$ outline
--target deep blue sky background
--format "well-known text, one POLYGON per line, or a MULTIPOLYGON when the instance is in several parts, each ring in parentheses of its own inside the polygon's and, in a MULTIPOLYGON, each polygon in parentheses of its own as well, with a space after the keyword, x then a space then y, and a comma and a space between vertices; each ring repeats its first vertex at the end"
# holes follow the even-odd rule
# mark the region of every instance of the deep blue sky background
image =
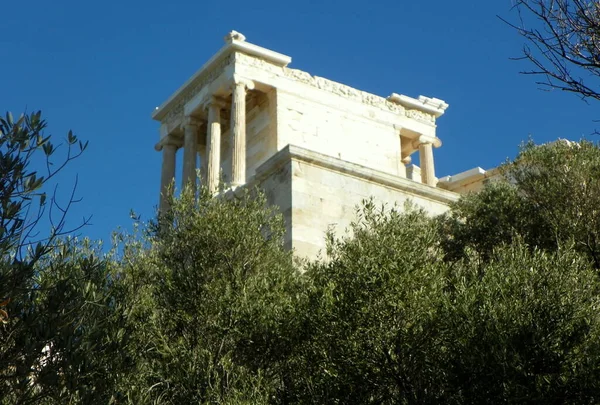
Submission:
POLYGON ((511 18, 511 0, 449 2, 444 0, 416 1, 390 0, 370 2, 350 0, 274 1, 126 1, 36 0, 3 2, 0 29, 0 112, 41 109, 49 123, 48 134, 63 138, 70 128, 81 138, 90 142, 88 151, 60 178, 62 190, 68 191, 77 173, 79 180, 78 196, 84 200, 72 210, 71 219, 76 222, 84 215, 93 215, 92 225, 81 233, 106 240, 116 226, 130 227, 129 210, 133 209, 145 219, 152 218, 158 198, 161 156, 152 148, 158 138, 158 124, 149 117, 155 106, 159 105, 223 45, 222 37, 232 28, 245 34, 248 41, 292 56, 292 66, 384 97, 394 92, 416 97, 421 94, 445 99, 451 106, 438 122, 438 135, 445 144, 435 151, 437 176, 453 174, 478 166, 491 168, 517 153, 518 144, 530 135, 539 143, 561 138, 578 139, 596 129, 593 120, 600 118, 594 105, 587 105, 571 94, 539 91, 532 77, 518 74, 528 65, 508 59, 519 55, 524 41, 496 16, 511 18))

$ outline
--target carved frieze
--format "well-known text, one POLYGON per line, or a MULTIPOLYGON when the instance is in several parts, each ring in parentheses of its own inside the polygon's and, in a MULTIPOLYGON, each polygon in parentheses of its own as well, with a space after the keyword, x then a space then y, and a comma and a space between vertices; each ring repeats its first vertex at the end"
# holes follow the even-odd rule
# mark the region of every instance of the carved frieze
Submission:
POLYGON ((412 109, 408 109, 396 103, 390 102, 385 98, 369 93, 323 78, 317 76, 313 76, 306 72, 299 70, 276 66, 264 60, 240 53, 236 53, 236 63, 241 63, 247 66, 258 68, 273 74, 285 77, 310 86, 357 101, 363 104, 372 106, 395 113, 405 115, 409 118, 429 124, 435 124, 436 119, 434 115, 420 110, 412 109))
POLYGON ((236 56, 236 61, 247 66, 258 68, 273 74, 291 79, 297 82, 309 85, 313 87, 357 101, 367 105, 373 106, 395 113, 404 114, 404 107, 394 103, 389 102, 385 98, 361 91, 345 85, 323 78, 317 76, 313 76, 306 72, 299 70, 276 66, 264 60, 247 55, 237 53, 236 56))
POLYGON ((348 86, 323 78, 311 75, 305 72, 293 69, 283 68, 284 74, 287 77, 319 89, 357 101, 363 104, 372 106, 395 113, 404 114, 404 107, 398 105, 390 102, 384 98, 370 93, 364 92, 348 86))
POLYGON ((177 125, 182 123, 183 121, 183 107, 180 108, 176 107, 169 112, 163 120, 163 124, 164 122, 168 127, 169 128, 173 128, 177 125))

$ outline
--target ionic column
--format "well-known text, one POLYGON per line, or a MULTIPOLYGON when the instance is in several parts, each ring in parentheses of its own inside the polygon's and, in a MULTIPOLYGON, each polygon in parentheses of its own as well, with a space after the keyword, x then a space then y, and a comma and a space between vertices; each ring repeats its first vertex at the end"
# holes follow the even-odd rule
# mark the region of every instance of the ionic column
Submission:
POLYGON ((220 161, 221 153, 220 149, 221 143, 221 125, 220 118, 221 110, 224 106, 224 102, 214 97, 212 97, 205 105, 208 111, 207 153, 208 157, 207 164, 207 186, 211 193, 217 192, 220 178, 220 161))
POLYGON ((255 88, 252 82, 235 78, 232 97, 231 125, 232 141, 232 177, 231 182, 233 187, 241 185, 246 182, 246 91, 255 88))
POLYGON ((178 145, 170 139, 166 139, 157 149, 162 148, 163 158, 162 162, 160 191, 159 204, 159 212, 164 213, 169 210, 170 206, 169 205, 170 194, 173 192, 172 187, 175 175, 176 159, 176 154, 178 147, 178 145))
POLYGON ((183 166, 182 189, 189 185, 195 193, 196 187, 197 152, 198 148, 197 141, 198 129, 200 124, 198 120, 192 117, 187 117, 184 126, 184 149, 183 166))
POLYGON ((436 136, 421 135, 413 144, 413 148, 418 148, 419 153, 421 176, 421 183, 436 187, 435 169, 434 166, 433 151, 433 147, 441 147, 441 141, 436 136))
POLYGON ((435 174, 433 154, 433 144, 429 142, 425 142, 419 144, 419 152, 421 175, 421 179, 422 183, 432 186, 435 186, 436 181, 435 174))
POLYGON ((428 135, 422 135, 413 143, 413 147, 419 149, 419 153, 421 176, 421 183, 435 187, 436 183, 433 153, 433 147, 440 147, 441 143, 440 139, 434 136, 428 135))
POLYGON ((206 151, 207 147, 206 144, 203 145, 199 143, 198 146, 198 152, 200 163, 199 162, 200 170, 200 185, 204 187, 207 183, 207 156, 206 151))

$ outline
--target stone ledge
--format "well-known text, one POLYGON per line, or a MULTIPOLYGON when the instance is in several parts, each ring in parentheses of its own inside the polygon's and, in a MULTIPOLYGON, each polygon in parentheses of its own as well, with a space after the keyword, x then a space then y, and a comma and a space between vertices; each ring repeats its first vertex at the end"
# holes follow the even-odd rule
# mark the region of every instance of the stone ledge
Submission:
POLYGON ((415 109, 426 114, 430 114, 437 118, 444 114, 449 105, 441 99, 427 97, 422 95, 417 99, 401 94, 393 93, 387 98, 388 101, 396 103, 403 106, 408 109, 415 109))
POLYGON ((498 168, 494 168, 487 171, 479 167, 477 167, 457 174, 440 178, 438 186, 446 190, 453 191, 470 184, 483 181, 483 180, 494 177, 499 176, 499 172, 498 168))
POLYGON ((284 164, 290 161, 298 161, 325 168, 329 170, 358 178, 404 192, 447 204, 457 201, 459 198, 459 194, 430 186, 359 165, 293 145, 288 145, 275 154, 256 169, 256 173, 249 185, 256 185, 262 181, 284 164))

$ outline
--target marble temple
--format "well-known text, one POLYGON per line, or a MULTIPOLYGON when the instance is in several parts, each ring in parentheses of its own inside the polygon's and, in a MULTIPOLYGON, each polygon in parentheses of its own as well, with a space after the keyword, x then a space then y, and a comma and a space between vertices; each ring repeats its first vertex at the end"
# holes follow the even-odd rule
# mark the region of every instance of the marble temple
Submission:
POLYGON ((372 197, 380 203, 401 204, 408 199, 433 215, 443 213, 461 193, 478 190, 493 173, 477 168, 452 176, 436 177, 434 153, 443 145, 436 133, 437 122, 449 105, 439 98, 422 96, 416 98, 394 93, 387 97, 381 97, 289 67, 292 57, 249 43, 241 33, 233 31, 225 37, 225 45, 151 115, 160 125, 160 138, 155 148, 163 153, 159 210, 168 209, 167 193, 174 178, 177 185, 195 187, 203 183, 214 195, 242 187, 258 187, 264 190, 269 203, 277 206, 284 217, 286 225, 286 246, 302 257, 315 257, 325 246, 325 231, 330 227, 342 232, 355 218, 355 207, 364 199, 372 197), (175 165, 179 149, 183 164, 175 165), (417 154, 419 167, 411 162, 417 154), (181 165, 180 177, 175 171, 181 165))

